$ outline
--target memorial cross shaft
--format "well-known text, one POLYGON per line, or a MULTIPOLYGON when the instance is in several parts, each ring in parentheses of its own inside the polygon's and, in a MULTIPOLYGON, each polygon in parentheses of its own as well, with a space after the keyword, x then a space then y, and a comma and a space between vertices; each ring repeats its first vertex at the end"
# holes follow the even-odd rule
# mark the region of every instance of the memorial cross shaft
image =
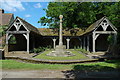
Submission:
POLYGON ((61 15, 59 16, 60 20, 60 24, 59 33, 59 46, 62 46, 63 45, 62 36, 62 21, 63 15, 61 15))

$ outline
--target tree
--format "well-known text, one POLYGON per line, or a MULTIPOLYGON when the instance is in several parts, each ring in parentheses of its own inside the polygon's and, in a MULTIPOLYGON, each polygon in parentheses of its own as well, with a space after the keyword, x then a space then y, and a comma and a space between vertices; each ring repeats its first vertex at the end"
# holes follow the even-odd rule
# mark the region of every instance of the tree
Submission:
POLYGON ((103 2, 99 3, 95 2, 97 3, 87 2, 50 2, 48 6, 48 9, 44 9, 46 12, 46 16, 48 17, 43 16, 45 17, 40 18, 40 21, 37 22, 41 23, 44 27, 44 25, 49 25, 51 27, 56 28, 58 26, 59 22, 59 16, 61 13, 64 17, 63 19, 64 23, 63 24, 65 28, 68 27, 68 28, 81 27, 87 27, 91 24, 97 20, 97 16, 95 15, 100 14, 101 14, 105 15, 111 19, 113 19, 111 20, 115 19, 115 15, 118 16, 115 14, 111 14, 114 13, 118 13, 116 12, 118 8, 116 8, 118 5, 118 3, 117 3, 110 2, 112 3, 103 2))
POLYGON ((97 20, 104 16, 107 16, 108 18, 112 23, 112 24, 116 26, 118 30, 118 41, 120 44, 120 25, 119 27, 120 21, 120 2, 50 2, 47 9, 44 9, 46 13, 46 18, 45 16, 39 19, 41 20, 37 22, 41 23, 43 26, 47 25, 51 28, 58 28, 59 26, 59 16, 61 13, 64 17, 63 18, 63 27, 66 28, 76 28, 74 27, 82 28, 86 28, 88 27, 97 20))
POLYGON ((4 34, 5 36, 5 30, 9 27, 6 25, 0 25, 0 36, 1 38, 4 34))
POLYGON ((44 9, 46 12, 46 16, 48 17, 43 17, 39 19, 41 20, 37 22, 41 23, 44 27, 44 25, 48 25, 53 28, 55 28, 59 26, 59 16, 61 13, 64 17, 63 19, 64 23, 63 21, 63 26, 64 28, 68 27, 69 28, 80 27, 84 27, 89 26, 87 25, 93 22, 95 19, 96 18, 91 15, 92 14, 94 14, 94 12, 90 11, 92 7, 88 7, 92 5, 92 3, 88 3, 72 2, 50 2, 48 6, 48 9, 44 9), (89 14, 87 13, 91 13, 89 14), (87 24, 85 24, 86 22, 87 24))

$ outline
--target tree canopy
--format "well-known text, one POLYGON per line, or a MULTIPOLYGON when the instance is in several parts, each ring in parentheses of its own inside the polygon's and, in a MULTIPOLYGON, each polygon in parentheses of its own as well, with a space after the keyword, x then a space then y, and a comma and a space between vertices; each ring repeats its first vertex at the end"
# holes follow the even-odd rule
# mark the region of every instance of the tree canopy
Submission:
MULTIPOLYGON (((63 14, 63 28, 76 28, 74 27, 82 28, 86 28, 90 26, 92 24, 97 20, 103 17, 104 16, 108 17, 108 18, 112 23, 112 24, 116 26, 118 30, 118 32, 120 32, 120 25, 119 27, 120 21, 120 2, 50 2, 46 10, 45 8, 44 11, 46 12, 46 16, 41 17, 39 21, 38 22, 39 24, 40 22, 42 26, 46 26, 47 25, 51 28, 58 28, 59 26, 59 15, 63 14)), ((118 33, 119 37, 118 35, 119 38, 120 34, 118 33)))
POLYGON ((63 19, 64 23, 63 21, 63 26, 64 28, 69 27, 67 28, 82 27, 87 27, 94 22, 100 18, 104 16, 107 16, 113 23, 114 24, 117 26, 118 23, 116 23, 116 21, 118 22, 119 12, 120 6, 119 7, 120 3, 118 2, 93 2, 95 3, 91 2, 50 2, 47 8, 48 9, 44 9, 46 13, 46 17, 44 16, 40 18, 40 21, 37 21, 43 26, 48 25, 50 27, 54 28, 58 27, 59 23, 59 16, 61 13, 64 17, 63 19))
POLYGON ((5 34, 5 30, 6 30, 8 26, 6 25, 0 25, 0 37, 1 37, 5 34))

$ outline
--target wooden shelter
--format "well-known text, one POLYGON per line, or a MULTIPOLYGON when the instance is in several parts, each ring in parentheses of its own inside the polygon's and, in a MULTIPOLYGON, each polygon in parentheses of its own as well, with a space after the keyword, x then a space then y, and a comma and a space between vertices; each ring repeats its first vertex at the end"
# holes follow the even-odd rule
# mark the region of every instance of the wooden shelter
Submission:
MULTIPOLYGON (((8 46, 9 51, 15 51, 13 50, 19 51, 23 50, 28 52, 34 48, 41 46, 43 46, 45 47, 49 45, 53 47, 54 49, 58 43, 58 35, 59 29, 47 28, 37 28, 33 26, 29 23, 19 17, 16 17, 16 18, 12 24, 11 24, 7 30, 6 37, 6 43, 8 46), (9 39, 13 36, 15 36, 16 40, 17 43, 13 45, 9 44, 9 39)), ((77 47, 85 49, 89 51, 95 52, 96 51, 106 51, 108 47, 107 38, 109 35, 113 35, 114 37, 114 43, 115 43, 117 35, 117 29, 111 23, 107 18, 108 17, 104 17, 94 23, 88 27, 85 31, 79 28, 71 29, 63 29, 63 44, 67 46, 66 47, 67 49, 77 47)))
POLYGON ((8 50, 10 51, 14 50, 13 51, 15 50, 16 51, 26 50, 28 53, 31 47, 32 50, 35 46, 35 42, 36 42, 40 43, 38 41, 40 37, 41 39, 41 35, 39 33, 38 29, 33 26, 24 20, 19 17, 16 17, 16 18, 13 22, 9 27, 7 30, 6 35, 6 43, 8 46, 8 50), (16 44, 9 44, 9 39, 13 36, 14 36, 16 40, 16 44))
POLYGON ((114 45, 116 43, 117 31, 117 30, 113 24, 108 20, 106 16, 104 16, 104 17, 94 23, 88 27, 84 33, 83 32, 82 37, 83 41, 82 39, 83 47, 83 48, 89 51, 94 51, 92 52, 101 51, 107 51, 109 44, 107 41, 108 36, 113 35, 114 37, 114 45))

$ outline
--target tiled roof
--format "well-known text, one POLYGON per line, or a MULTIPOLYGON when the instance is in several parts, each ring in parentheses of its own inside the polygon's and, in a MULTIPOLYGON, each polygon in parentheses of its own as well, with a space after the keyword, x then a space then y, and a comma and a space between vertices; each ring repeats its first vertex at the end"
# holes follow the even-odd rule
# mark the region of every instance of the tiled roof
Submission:
POLYGON ((2 21, 1 25, 8 25, 10 23, 13 16, 13 14, 11 13, 3 13, 2 16, 2 21))
MULTIPOLYGON (((113 27, 116 31, 117 30, 111 23, 107 18, 105 15, 103 18, 102 16, 102 18, 98 20, 87 28, 85 31, 79 28, 73 29, 68 29, 70 30, 64 29, 63 32, 63 36, 81 36, 91 32, 97 28, 102 21, 106 18, 113 27)), ((50 36, 48 35, 56 36, 54 35, 58 36, 58 30, 56 33, 54 29, 39 29, 41 28, 38 29, 42 35, 47 35, 50 36), (55 33, 54 34, 54 32, 55 32, 55 33)))
MULTIPOLYGON (((58 36, 59 30, 60 29, 55 28, 57 29, 53 28, 38 28, 39 31, 41 35, 46 36, 58 36)), ((81 29, 79 28, 75 28, 73 29, 63 29, 63 36, 80 36, 81 34, 81 33, 85 32, 81 29)))

